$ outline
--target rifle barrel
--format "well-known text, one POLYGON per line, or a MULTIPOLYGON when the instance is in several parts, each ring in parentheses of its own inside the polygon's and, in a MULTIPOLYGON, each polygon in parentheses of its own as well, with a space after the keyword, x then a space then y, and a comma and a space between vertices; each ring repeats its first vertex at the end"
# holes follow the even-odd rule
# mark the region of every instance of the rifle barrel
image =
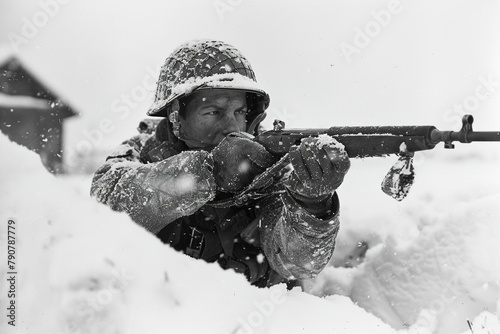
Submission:
POLYGON ((500 132, 473 132, 468 134, 468 138, 472 141, 500 141, 500 132))
POLYGON ((500 142, 500 131, 476 132, 472 130, 473 115, 465 115, 462 119, 462 128, 458 131, 440 131, 434 126, 429 125, 419 126, 346 126, 332 127, 325 129, 282 129, 266 131, 257 136, 255 140, 263 145, 267 150, 273 154, 281 156, 289 152, 292 146, 299 145, 302 139, 311 136, 326 134, 336 139, 344 145, 349 156, 355 158, 382 156, 401 153, 402 149, 413 152, 433 149, 439 142, 445 142, 445 148, 454 148, 453 142, 469 143, 475 141, 485 142, 489 141, 494 142, 500 142))

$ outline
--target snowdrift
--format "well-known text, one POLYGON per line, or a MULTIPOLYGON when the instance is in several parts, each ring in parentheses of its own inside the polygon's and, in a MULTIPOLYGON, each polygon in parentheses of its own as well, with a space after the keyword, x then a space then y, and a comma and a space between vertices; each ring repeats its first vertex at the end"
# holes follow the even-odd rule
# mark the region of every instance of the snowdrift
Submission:
MULTIPOLYGON (((130 220, 126 214, 115 212, 89 198, 86 191, 78 190, 64 178, 56 178, 45 171, 37 155, 11 142, 0 134, 0 145, 4 158, 0 166, 1 196, 0 200, 1 282, 0 300, 3 313, 0 328, 2 333, 226 333, 429 333, 436 330, 440 333, 465 333, 466 319, 471 320, 475 333, 500 332, 498 317, 500 274, 498 242, 500 235, 498 193, 484 192, 482 198, 469 203, 468 199, 455 201, 456 210, 432 211, 436 201, 421 202, 398 215, 392 210, 345 210, 344 223, 333 263, 317 280, 308 283, 308 290, 322 298, 296 289, 288 292, 283 284, 266 290, 254 288, 240 275, 177 253, 130 220), (7 267, 6 248, 8 220, 15 222, 15 274, 7 267), (361 240, 370 244, 366 257, 348 268, 343 267, 345 259, 352 256, 352 246, 361 240), (15 300, 15 327, 9 324, 7 305, 15 300), (11 286, 3 283, 15 275, 15 298, 6 297, 11 286)), ((370 177, 362 169, 353 164, 352 178, 370 177)), ((355 191, 344 189, 344 207, 353 200, 355 191)), ((365 207, 381 205, 377 200, 365 207)))
MULTIPOLYGON (((343 296, 338 296, 322 299, 296 290, 288 292, 283 284, 269 289, 258 289, 250 286, 242 276, 222 269, 217 265, 195 260, 176 252, 130 220, 126 214, 114 212, 75 190, 46 172, 37 155, 11 142, 2 134, 0 141, 2 153, 10 159, 2 161, 0 181, 2 185, 0 238, 5 246, 8 219, 16 222, 16 327, 9 325, 3 314, 1 332, 42 333, 247 333, 364 333, 367 327, 373 333, 390 333, 390 327, 343 296)), ((7 259, 2 256, 1 267, 1 281, 5 282, 8 276, 7 259)), ((5 298, 8 287, 2 283, 2 311, 6 313, 5 298)))
POLYGON ((385 161, 373 159, 369 166, 362 167, 363 161, 353 161, 353 166, 340 191, 342 201, 341 226, 335 254, 330 266, 315 280, 307 284, 307 291, 320 296, 337 294, 348 296, 357 304, 379 317, 396 329, 422 333, 451 333, 470 332, 468 321, 476 334, 483 326, 493 334, 493 328, 498 328, 500 273, 500 175, 498 161, 491 150, 469 150, 473 155, 465 156, 461 147, 454 151, 427 153, 427 157, 416 165, 417 178, 409 197, 399 204, 380 192, 378 186, 383 174, 395 160, 385 161), (363 259, 356 258, 366 245, 368 249, 363 259), (360 184, 362 192, 368 192, 367 197, 360 193, 360 184), (485 318, 473 320, 480 314, 485 318))

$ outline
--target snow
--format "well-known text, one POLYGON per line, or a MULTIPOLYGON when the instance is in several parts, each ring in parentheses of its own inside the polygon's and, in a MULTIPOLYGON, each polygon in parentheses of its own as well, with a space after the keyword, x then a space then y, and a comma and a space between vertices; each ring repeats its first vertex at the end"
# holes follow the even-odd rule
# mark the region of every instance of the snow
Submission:
POLYGON ((332 137, 325 134, 322 134, 317 137, 318 139, 317 146, 320 147, 327 146, 331 148, 337 148, 342 150, 346 149, 344 145, 340 143, 332 137))
MULTIPOLYGON (((431 159, 431 153, 427 159, 415 166, 417 177, 412 190, 405 200, 399 204, 378 190, 378 182, 387 164, 386 159, 370 159, 370 168, 361 168, 367 161, 353 159, 351 168, 340 191, 340 198, 342 203, 341 226, 331 267, 323 271, 316 280, 308 283, 307 291, 317 295, 341 294, 349 297, 360 306, 376 315, 396 329, 402 330, 412 325, 410 332, 433 333, 463 333, 468 329, 466 319, 476 323, 474 319, 484 310, 494 317, 499 315, 500 251, 498 247, 500 212, 498 205, 500 180, 497 161, 488 161, 489 157, 480 155, 469 160, 451 159, 431 159), (355 268, 342 268, 343 264, 353 258, 359 250, 357 246, 361 240, 369 245, 365 260, 355 268), (360 192, 370 192, 369 201, 358 200, 365 197, 360 192)), ((451 155, 456 152, 443 151, 451 155)))
MULTIPOLYGON (((15 220, 19 227, 17 236, 18 268, 18 331, 26 333, 102 333, 106 332, 127 333, 145 332, 160 333, 166 330, 176 333, 245 333, 246 326, 255 327, 255 333, 298 333, 303 328, 325 333, 337 330, 352 333, 363 333, 365 327, 355 318, 361 316, 380 333, 392 332, 389 327, 342 296, 335 297, 342 302, 336 303, 297 291, 287 292, 284 284, 269 289, 258 289, 249 285, 242 275, 223 270, 217 265, 195 260, 174 251, 130 220, 126 214, 114 212, 91 199, 83 191, 75 191, 66 179, 58 179, 44 171, 37 155, 9 141, 5 136, 0 136, 2 151, 11 158, 2 162, 1 182, 3 186, 0 212, 4 223, 9 218, 15 220), (283 328, 293 327, 288 317, 290 313, 302 314, 294 331, 283 331, 283 328), (303 303, 318 310, 315 315, 304 317, 303 303)), ((6 261, 1 261, 2 282, 6 275, 6 261)), ((2 224, 1 237, 5 240, 6 226, 2 224)), ((2 332, 10 327, 3 322, 2 332)), ((7 294, 2 285, 2 297, 7 294)))
MULTIPOLYGON (((115 212, 87 197, 90 178, 64 177, 56 178, 45 171, 38 156, 0 135, 0 148, 6 158, 1 162, 0 239, 6 240, 6 222, 10 219, 16 221, 17 309, 17 333, 161 333, 329 333, 471 333, 467 320, 475 333, 500 333, 499 309, 500 303, 500 252, 497 245, 500 237, 499 179, 484 177, 498 171, 498 161, 478 158, 471 162, 427 159, 411 194, 401 204, 379 192, 380 172, 388 161, 384 159, 354 160, 340 192, 342 203, 342 223, 335 254, 330 266, 315 280, 307 283, 306 293, 297 288, 288 292, 283 284, 263 290, 250 286, 241 274, 222 270, 218 265, 192 259, 171 249, 145 230, 132 222, 126 214, 115 212), (341 265, 355 251, 360 240, 370 245, 365 259, 347 269, 341 265), (371 196, 371 202, 360 202, 360 190, 371 196), (464 171, 472 167, 481 171, 464 176, 464 171), (443 167, 454 166, 453 173, 443 167), (365 189, 358 187, 366 181, 365 189)), ((0 269, 2 283, 6 278, 6 262, 3 250, 0 269)), ((5 310, 6 285, 1 284, 1 308, 5 310)), ((10 333, 13 328, 1 320, 1 333, 10 333)))
MULTIPOLYGON (((176 96, 181 95, 186 95, 192 93, 193 90, 206 87, 210 88, 219 89, 226 88, 246 90, 251 90, 259 92, 263 92, 261 86, 254 81, 238 73, 226 73, 222 74, 215 74, 208 77, 202 77, 190 78, 183 83, 176 85, 171 94, 176 96)), ((168 103, 168 100, 158 100, 152 104, 150 110, 155 110, 160 109, 168 103)))
POLYGON ((229 88, 236 89, 262 91, 257 83, 251 79, 244 76, 238 73, 225 73, 223 74, 215 74, 208 77, 202 77, 190 78, 183 83, 176 86, 172 91, 172 95, 177 95, 190 94, 195 89, 204 86, 214 88, 229 88))
POLYGON ((8 107, 13 108, 19 107, 28 108, 49 109, 49 101, 42 99, 36 98, 29 96, 11 95, 0 92, 0 106, 8 107))

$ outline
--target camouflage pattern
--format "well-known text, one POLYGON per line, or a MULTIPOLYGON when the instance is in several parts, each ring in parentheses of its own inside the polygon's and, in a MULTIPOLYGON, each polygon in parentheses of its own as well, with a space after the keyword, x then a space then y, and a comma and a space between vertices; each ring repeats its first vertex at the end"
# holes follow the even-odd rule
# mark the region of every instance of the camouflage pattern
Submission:
POLYGON ((269 103, 269 95, 257 85, 255 74, 249 62, 237 49, 230 45, 220 41, 202 40, 187 43, 182 45, 167 58, 159 76, 154 104, 147 113, 151 116, 168 116, 168 108, 174 100, 190 93, 197 89, 201 89, 208 84, 223 84, 224 88, 239 89, 255 93, 264 101, 264 110, 269 103))
POLYGON ((215 226, 209 236, 212 243, 206 250, 211 252, 210 256, 202 254, 198 257, 210 261, 217 261, 223 267, 246 273, 249 280, 259 286, 267 286, 283 280, 304 279, 316 276, 328 263, 334 250, 335 240, 339 227, 339 203, 336 193, 329 203, 331 214, 321 219, 312 215, 294 199, 282 183, 273 185, 274 191, 263 198, 247 200, 228 208, 218 209, 209 205, 216 194, 216 186, 212 175, 213 159, 211 154, 203 151, 184 151, 174 154, 171 143, 157 141, 153 134, 141 134, 123 143, 118 149, 95 174, 91 188, 91 195, 114 210, 127 212, 135 221, 152 233, 156 234, 175 224, 183 224, 185 220, 194 222, 197 228, 215 226), (252 255, 226 256, 233 250, 257 249, 261 256, 253 251, 252 255), (163 157, 158 158, 158 152, 166 152, 163 157), (272 278, 273 274, 281 276, 277 280, 272 278), (159 151, 154 145, 164 146, 159 151), (143 150, 155 152, 152 156, 143 150))

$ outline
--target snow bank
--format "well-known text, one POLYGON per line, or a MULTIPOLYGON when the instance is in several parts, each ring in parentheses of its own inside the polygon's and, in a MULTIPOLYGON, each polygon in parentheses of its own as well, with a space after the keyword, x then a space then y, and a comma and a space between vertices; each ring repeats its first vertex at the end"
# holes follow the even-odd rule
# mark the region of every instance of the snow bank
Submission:
MULTIPOLYGON (((8 318, 2 315, 0 329, 2 333, 20 332, 25 333, 154 333, 168 331, 176 333, 396 333, 489 333, 500 332, 499 312, 500 308, 500 222, 498 162, 463 160, 450 171, 450 161, 429 161, 417 167, 417 180, 407 199, 398 203, 380 192, 379 183, 387 167, 384 160, 355 160, 340 192, 342 203, 342 226, 332 264, 314 281, 308 283, 307 291, 325 298, 319 298, 299 290, 287 291, 283 285, 267 289, 254 288, 240 275, 220 269, 217 265, 191 259, 170 249, 129 219, 127 215, 114 212, 88 198, 88 184, 84 189, 72 178, 56 178, 46 172, 37 155, 11 142, 1 134, 0 146, 4 156, 10 158, 1 162, 0 239, 5 243, 8 219, 16 222, 16 328, 7 324, 8 318), (364 245, 369 245, 365 260, 355 258, 365 251, 364 245)), ((6 310, 8 286, 3 283, 0 292, 1 309, 6 310)), ((8 278, 5 254, 3 250, 0 269, 2 283, 8 278)))
MULTIPOLYGON (((288 292, 282 284, 269 289, 258 289, 250 286, 242 276, 222 269, 217 265, 195 260, 174 251, 130 220, 126 214, 114 212, 88 198, 86 194, 76 190, 63 179, 57 179, 45 171, 37 155, 11 142, 0 134, 0 145, 4 158, 0 167, 0 181, 2 188, 0 202, 0 238, 5 246, 8 219, 16 222, 16 298, 16 327, 7 324, 5 314, 1 316, 0 332, 5 333, 158 333, 162 332, 189 333, 394 333, 390 327, 343 296, 320 298, 295 290, 288 292)), ((8 278, 5 254, 2 250, 0 271, 2 283, 8 278)), ((1 284, 1 308, 6 314, 7 285, 1 284)))
POLYGON ((341 197, 343 206, 341 226, 336 252, 331 264, 315 281, 308 282, 308 291, 320 296, 338 294, 349 296, 355 303, 376 315, 396 329, 408 329, 412 333, 469 333, 468 319, 476 334, 484 326, 484 333, 493 333, 500 325, 498 318, 500 295, 500 219, 500 177, 497 161, 478 160, 473 157, 457 162, 428 160, 416 167, 417 175, 415 184, 408 198, 399 204, 380 192, 377 183, 383 175, 386 162, 381 160, 355 161, 341 189, 341 197), (366 251, 365 244, 369 247, 365 259, 357 257, 366 251), (352 179, 358 180, 352 187, 352 179))

